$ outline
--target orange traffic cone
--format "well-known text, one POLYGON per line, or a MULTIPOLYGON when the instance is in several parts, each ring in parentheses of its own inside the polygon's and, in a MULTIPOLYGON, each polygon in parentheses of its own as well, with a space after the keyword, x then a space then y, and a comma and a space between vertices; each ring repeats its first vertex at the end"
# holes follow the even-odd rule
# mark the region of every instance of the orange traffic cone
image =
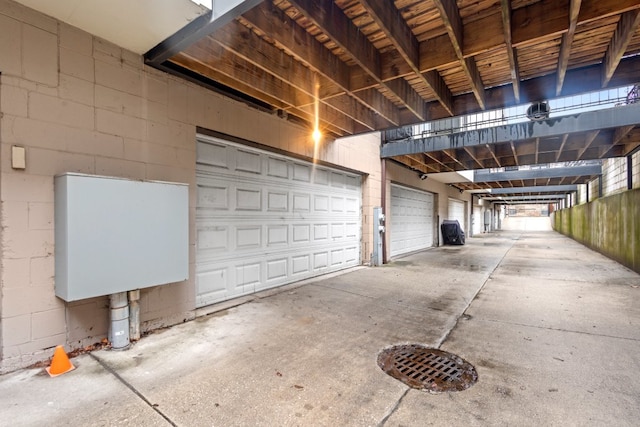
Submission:
POLYGON ((55 350, 50 366, 46 368, 47 373, 52 377, 56 377, 76 368, 70 361, 62 345, 58 345, 55 350))

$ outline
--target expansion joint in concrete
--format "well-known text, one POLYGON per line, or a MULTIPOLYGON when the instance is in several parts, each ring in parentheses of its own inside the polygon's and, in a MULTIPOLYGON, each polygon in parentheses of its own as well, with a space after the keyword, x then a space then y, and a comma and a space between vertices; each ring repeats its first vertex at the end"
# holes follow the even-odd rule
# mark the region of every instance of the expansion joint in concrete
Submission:
POLYGON ((157 407, 157 405, 153 404, 138 390, 130 383, 127 381, 106 363, 92 353, 88 355, 98 363, 108 372, 128 388, 146 404, 168 422, 172 427, 177 427, 177 424, 175 423, 157 407))

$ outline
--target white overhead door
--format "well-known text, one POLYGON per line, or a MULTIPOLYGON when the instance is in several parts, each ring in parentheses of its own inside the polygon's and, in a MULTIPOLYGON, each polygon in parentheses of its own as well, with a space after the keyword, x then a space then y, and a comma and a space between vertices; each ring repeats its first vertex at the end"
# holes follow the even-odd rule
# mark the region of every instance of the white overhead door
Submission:
POLYGON ((472 235, 478 235, 482 233, 483 225, 483 220, 484 220, 483 216, 482 207, 477 206, 473 206, 473 216, 472 235))
POLYGON ((465 212, 465 205, 464 201, 459 200, 450 198, 448 204, 448 218, 446 219, 453 220, 458 220, 460 225, 463 230, 466 230, 465 217, 466 217, 465 212))
POLYGON ((197 146, 196 273, 196 305, 202 306, 360 264, 361 218, 361 176, 215 138, 199 136, 197 146))
POLYGON ((392 184, 391 189, 391 198, 390 219, 388 225, 390 229, 390 253, 391 257, 433 246, 434 242, 433 232, 434 224, 434 195, 430 193, 392 184))

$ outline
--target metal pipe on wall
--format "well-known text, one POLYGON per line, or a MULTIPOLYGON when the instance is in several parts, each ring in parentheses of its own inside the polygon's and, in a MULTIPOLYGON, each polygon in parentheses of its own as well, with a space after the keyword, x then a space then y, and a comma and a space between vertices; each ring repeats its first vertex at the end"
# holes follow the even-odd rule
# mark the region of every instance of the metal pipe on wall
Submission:
POLYGON ((112 349, 126 349, 130 346, 129 333, 129 309, 127 297, 127 291, 123 292, 120 292, 110 295, 110 322, 108 339, 111 344, 112 349))

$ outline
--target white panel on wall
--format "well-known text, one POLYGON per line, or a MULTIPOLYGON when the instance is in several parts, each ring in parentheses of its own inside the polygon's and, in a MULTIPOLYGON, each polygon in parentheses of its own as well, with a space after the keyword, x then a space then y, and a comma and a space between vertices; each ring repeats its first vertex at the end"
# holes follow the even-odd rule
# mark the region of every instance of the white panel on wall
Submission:
MULTIPOLYGON (((189 254, 189 207, 188 186, 183 184, 138 181, 109 177, 68 173, 55 177, 55 293, 67 302, 186 280, 188 276, 189 254)), ((207 236, 203 245, 209 246, 213 244, 207 236)))
POLYGON ((361 217, 361 177, 355 174, 317 165, 294 158, 215 138, 198 136, 196 175, 199 191, 196 212, 196 304, 202 306, 325 273, 360 264, 361 217))

